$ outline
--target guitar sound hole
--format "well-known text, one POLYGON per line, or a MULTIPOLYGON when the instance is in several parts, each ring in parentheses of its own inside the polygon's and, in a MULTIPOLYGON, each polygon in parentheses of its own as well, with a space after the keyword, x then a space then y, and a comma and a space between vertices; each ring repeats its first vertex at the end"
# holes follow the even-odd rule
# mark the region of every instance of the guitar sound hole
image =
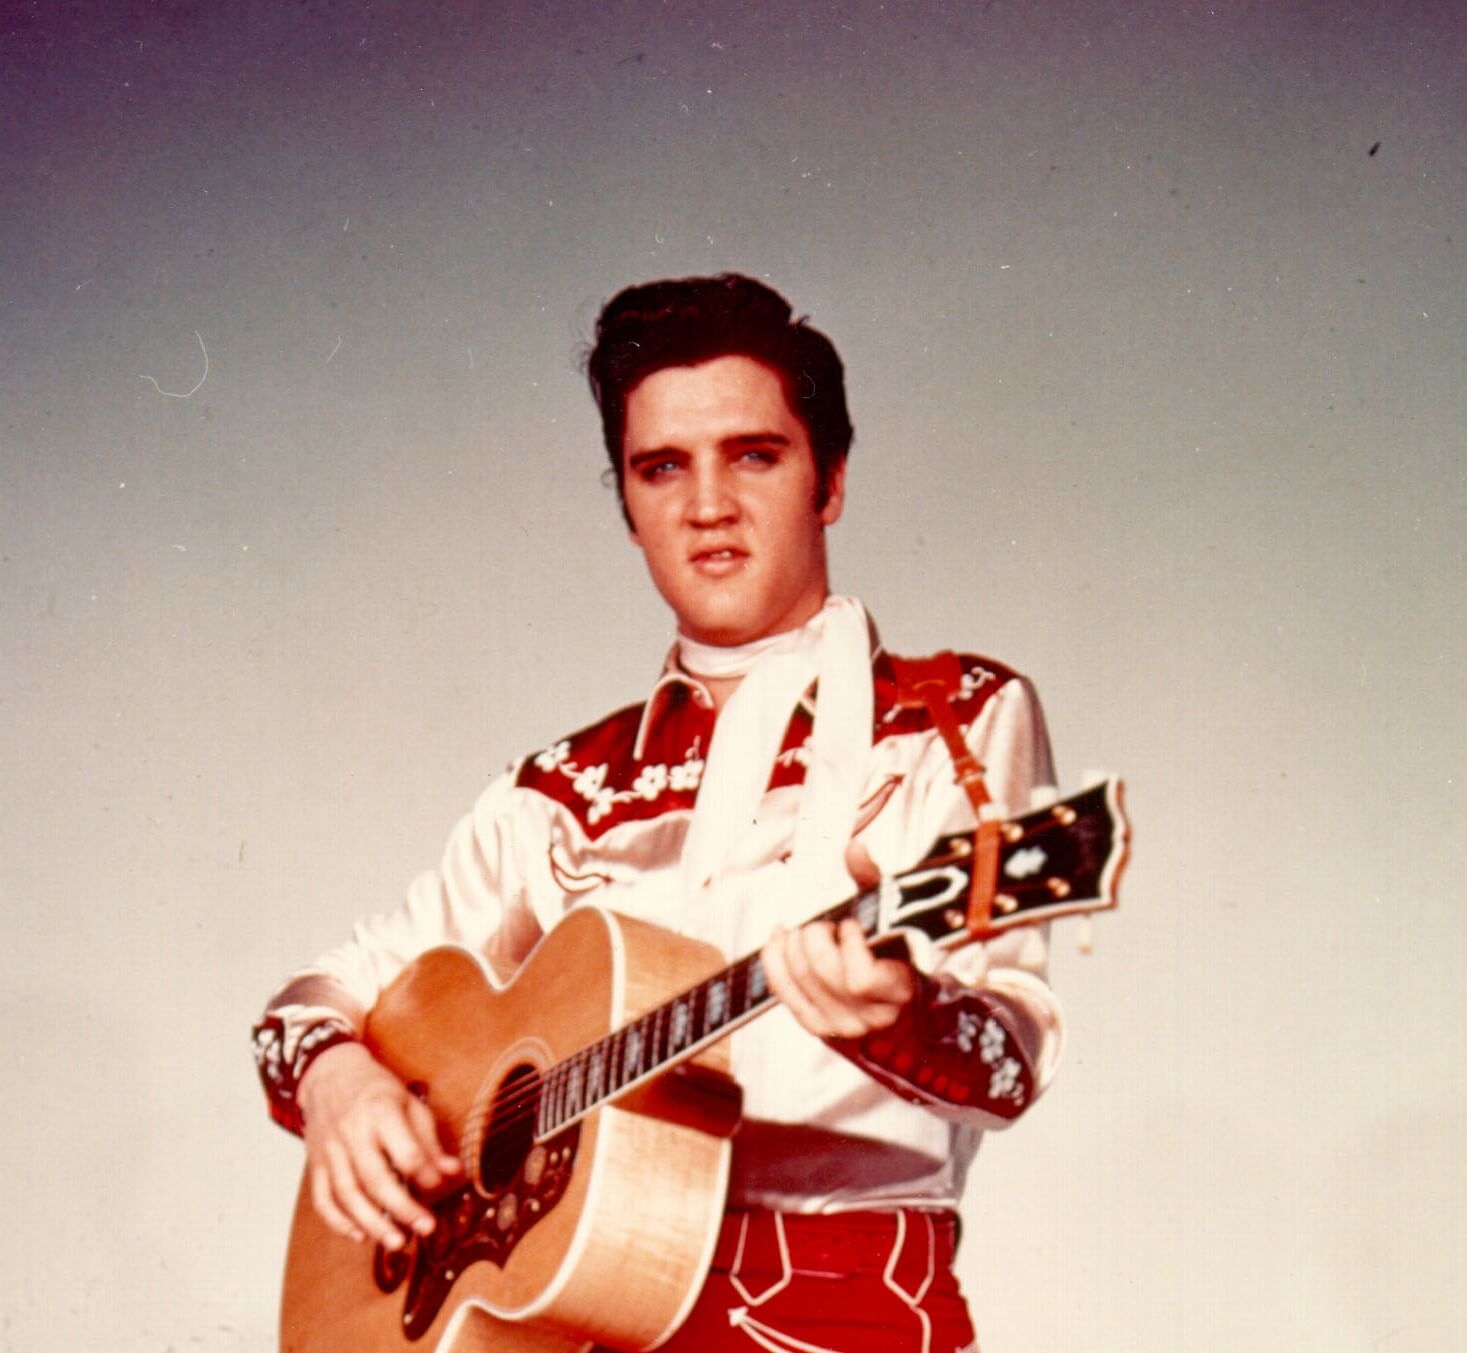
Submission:
POLYGON ((479 1159, 480 1180, 487 1191, 492 1192, 505 1188, 512 1182, 533 1145, 535 1124, 541 1090, 539 1074, 532 1065, 523 1064, 514 1068, 496 1090, 490 1120, 479 1159))

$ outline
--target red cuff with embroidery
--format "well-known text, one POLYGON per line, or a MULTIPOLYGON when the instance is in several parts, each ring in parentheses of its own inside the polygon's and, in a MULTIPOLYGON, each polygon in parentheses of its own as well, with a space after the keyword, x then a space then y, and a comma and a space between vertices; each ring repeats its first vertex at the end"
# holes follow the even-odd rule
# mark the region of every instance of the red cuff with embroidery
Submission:
POLYGON ((303 1132, 303 1118, 297 1102, 298 1087, 309 1065, 325 1050, 342 1042, 358 1041, 357 1034, 345 1020, 327 1018, 309 1026, 292 1047, 288 1044, 284 1021, 277 1016, 266 1015, 253 1027, 252 1044, 257 1067, 266 1093, 270 1113, 275 1122, 296 1136, 303 1132))
POLYGON ((906 1006, 895 1024, 859 1039, 830 1039, 829 1044, 894 1093, 913 1103, 955 1110, 979 1110, 1007 1120, 1016 1119, 1034 1098, 1033 1060, 1020 1041, 1020 1022, 997 996, 956 984, 946 985, 923 975, 917 996, 906 1006))

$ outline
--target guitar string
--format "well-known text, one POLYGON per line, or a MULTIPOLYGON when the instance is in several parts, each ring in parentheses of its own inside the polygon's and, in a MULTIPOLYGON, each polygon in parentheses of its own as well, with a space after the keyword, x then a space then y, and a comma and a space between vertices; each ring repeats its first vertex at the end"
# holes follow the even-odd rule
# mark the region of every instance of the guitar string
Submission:
MULTIPOLYGON (((539 1131, 551 1133, 605 1101, 676 1054, 682 1047, 657 1050, 657 1030, 665 1015, 684 1003, 695 1012, 701 999, 705 1013, 703 1038, 767 1000, 767 993, 748 1002, 748 989, 758 955, 750 955, 721 973, 702 982, 546 1068, 543 1073, 523 1076, 510 1094, 484 1101, 465 1120, 466 1135, 475 1135, 492 1113, 493 1123, 481 1141, 480 1159, 498 1162, 519 1148, 523 1124, 539 1118, 543 1105, 571 1092, 571 1072, 579 1067, 584 1073, 596 1052, 603 1054, 603 1064, 609 1074, 595 1083, 603 1089, 580 1091, 580 1098, 572 1100, 568 1110, 563 1097, 539 1131), (653 1055, 645 1065, 640 1047, 630 1073, 618 1081, 613 1047, 620 1037, 624 1050, 627 1033, 648 1034, 652 1035, 645 1045, 653 1055), (707 996, 720 982, 728 988, 727 1012, 711 1027, 706 1018, 707 996)), ((822 919, 840 919, 839 912, 852 911, 875 890, 869 890, 831 909, 822 919)), ((1047 893, 1047 886, 1042 880, 1014 881, 1010 893, 1047 893)), ((1047 821, 1043 826, 1062 825, 1047 821)))
MULTIPOLYGON (((465 1121, 466 1130, 481 1128, 484 1118, 493 1112, 496 1126, 505 1116, 506 1109, 517 1114, 513 1121, 520 1122, 534 1110, 546 1091, 568 1067, 585 1061, 598 1050, 609 1054, 616 1040, 633 1031, 645 1032, 642 1026, 654 1023, 661 1014, 687 1001, 691 1010, 697 1010, 700 998, 705 1013, 703 1034, 695 1043, 754 1008, 748 1001, 749 980, 760 956, 752 953, 651 1010, 546 1068, 540 1075, 523 1077, 521 1086, 505 1098, 493 1097, 474 1110, 465 1121), (711 1026, 706 1015, 708 994, 718 985, 725 985, 724 1011, 711 1026), (742 987, 743 1002, 735 999, 742 987)), ((868 889, 815 916, 814 921, 845 919, 842 913, 853 914, 861 902, 878 895, 876 889, 868 889)), ((606 1056, 612 1084, 579 1111, 583 1112, 647 1073, 639 1055, 636 1073, 617 1084, 615 1080, 615 1058, 606 1056)), ((676 1050, 667 1050, 652 1062, 666 1061, 676 1050)), ((766 987, 754 1003, 768 999, 766 987)), ((651 1046, 655 1053, 655 1036, 651 1046)))
MULTIPOLYGON (((471 1112, 465 1123, 466 1135, 476 1134, 491 1113, 495 1124, 485 1136, 481 1156, 504 1122, 516 1126, 536 1115, 546 1093, 559 1090, 574 1065, 585 1065, 596 1051, 604 1052, 609 1075, 606 1089, 584 1101, 573 1116, 584 1114, 683 1049, 665 1049, 660 1057, 653 1055, 651 1069, 644 1065, 639 1051, 633 1074, 617 1082, 613 1045, 628 1033, 654 1031, 648 1047, 656 1054, 655 1026, 662 1015, 685 1002, 692 1013, 701 1005, 704 1012, 704 1033, 687 1046, 701 1041, 769 1000, 767 987, 761 982, 761 993, 750 1002, 748 993, 759 956, 751 954, 583 1048, 553 1064, 539 1075, 526 1076, 510 1095, 492 1097, 471 1112), (726 988, 722 1012, 712 1024, 707 1018, 708 996, 720 984, 726 988)), ((877 889, 868 889, 815 916, 814 921, 837 921, 853 915, 861 904, 879 895, 877 889)), ((562 1124, 558 1122, 546 1128, 549 1132, 562 1124)))
MULTIPOLYGON (((603 1089, 583 1095, 578 1108, 571 1111, 571 1117, 584 1113, 649 1073, 659 1064, 697 1044, 768 999, 765 993, 748 1000, 749 981, 757 956, 750 956, 717 977, 705 981, 556 1063, 541 1073, 522 1077, 511 1093, 485 1101, 471 1113, 464 1126, 471 1132, 481 1128, 486 1117, 493 1113, 494 1124, 486 1138, 485 1145, 505 1127, 517 1126, 535 1116, 545 1098, 569 1089, 570 1070, 579 1066, 584 1070, 595 1053, 601 1050, 608 1073, 603 1089), (728 988, 727 1013, 710 1026, 705 1015, 704 1034, 676 1048, 664 1048, 658 1056, 656 1030, 662 1015, 684 1001, 695 1012, 701 1002, 706 1013, 708 993, 721 982, 728 988), (644 1046, 653 1054, 645 1060, 640 1053, 627 1076, 628 1063, 623 1055, 621 1079, 617 1077, 612 1045, 631 1031, 645 1034, 650 1029, 653 1035, 644 1046)), ((552 1131, 568 1120, 562 1119, 547 1124, 545 1131, 552 1131)))
MULTIPOLYGON (((464 1136, 477 1135, 492 1114, 493 1123, 482 1138, 481 1159, 500 1161, 509 1131, 539 1118, 547 1101, 558 1102, 540 1131, 552 1132, 587 1112, 683 1050, 667 1047, 657 1056, 657 1028, 681 1004, 692 1014, 702 1000, 705 1038, 768 1000, 767 989, 750 1004, 747 994, 759 955, 749 955, 715 976, 708 978, 538 1073, 522 1077, 511 1094, 483 1101, 466 1116, 464 1136), (650 1031, 651 1066, 644 1065, 640 1044, 628 1075, 618 1082, 614 1046, 621 1039, 624 1059, 627 1033, 644 1036, 650 1031), (579 1088, 568 1106, 564 1096, 571 1094, 572 1070, 586 1071, 596 1053, 601 1053, 607 1073, 605 1088, 589 1092, 579 1088), (711 1026, 706 1015, 709 994, 719 985, 725 986, 724 1011, 711 1026)), ((1038 818, 1015 840, 1004 844, 1010 848, 1054 827, 1074 828, 1047 810, 1016 820, 1016 826, 1030 817, 1038 818)), ((835 921, 854 915, 862 903, 879 894, 873 888, 847 899, 813 919, 835 921)), ((1043 880, 1011 881, 1010 895, 1050 891, 1043 880)), ((519 1132, 509 1149, 518 1149, 519 1132)))

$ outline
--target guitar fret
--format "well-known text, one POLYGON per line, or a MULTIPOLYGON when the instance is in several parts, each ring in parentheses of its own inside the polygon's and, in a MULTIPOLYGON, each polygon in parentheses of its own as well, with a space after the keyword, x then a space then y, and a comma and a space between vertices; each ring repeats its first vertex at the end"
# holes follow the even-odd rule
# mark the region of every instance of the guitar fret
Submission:
POLYGON ((735 991, 735 998, 733 1004, 736 1017, 741 1017, 749 1012, 753 1003, 752 964, 751 960, 743 959, 735 966, 733 979, 735 991))
POLYGON ((567 1092, 566 1107, 568 1116, 574 1116, 580 1113, 582 1108, 582 1078, 583 1074, 582 1057, 578 1052, 570 1061, 567 1076, 567 1092))
POLYGON ((768 988, 766 974, 761 960, 756 958, 749 964, 747 978, 747 990, 750 1007, 763 1001, 768 994, 768 988))
POLYGON ((691 1008, 694 997, 689 994, 676 999, 669 1008, 667 1050, 669 1057, 686 1045, 691 1040, 692 1020, 691 1008))
POLYGON ((651 1012, 648 1054, 649 1066, 656 1067, 665 1059, 662 1044, 663 1040, 664 1006, 658 1006, 651 1012))
POLYGON ((717 1032, 727 1020, 730 995, 728 976, 719 976, 704 984, 704 1014, 703 1027, 705 1036, 717 1032))
POLYGON ((636 1079, 642 1072, 642 1061, 645 1040, 641 1020, 627 1026, 623 1040, 622 1063, 622 1085, 627 1084, 636 1079))
POLYGON ((622 1027, 607 1037, 606 1080, 608 1097, 622 1088, 621 1069, 622 1045, 625 1031, 622 1027))
POLYGON ((600 1102, 606 1095, 605 1081, 606 1054, 604 1045, 607 1040, 603 1039, 592 1044, 588 1050, 588 1063, 586 1071, 586 1095, 588 1103, 600 1102))

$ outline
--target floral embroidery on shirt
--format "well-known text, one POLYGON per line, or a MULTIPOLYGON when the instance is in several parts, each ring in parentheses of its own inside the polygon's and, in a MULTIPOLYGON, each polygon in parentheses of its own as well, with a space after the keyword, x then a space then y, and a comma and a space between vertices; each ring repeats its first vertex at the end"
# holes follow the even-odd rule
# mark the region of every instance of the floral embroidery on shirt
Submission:
POLYGON ((985 1022, 980 1040, 980 1058, 986 1064, 990 1065, 1003 1055, 1006 1045, 1005 1031, 997 1021, 990 1017, 985 1022))
POLYGON ((949 1037, 958 1047, 960 1051, 966 1054, 972 1051, 976 1036, 979 1031, 979 1021, 977 1015, 969 1011, 960 1011, 953 1033, 949 1037))
POLYGON ((269 1100, 272 1116, 287 1130, 298 1133, 302 1132, 302 1121, 296 1095, 300 1080, 315 1057, 338 1043, 355 1040, 357 1035, 344 1018, 333 1015, 307 1025, 293 1035, 288 1032, 286 1022, 280 1017, 267 1015, 253 1028, 252 1039, 254 1057, 269 1100))
POLYGON ((1019 1101, 1022 1097, 1019 1084, 1020 1063, 1013 1058, 1005 1058, 992 1073, 989 1084, 989 1096, 994 1099, 1011 1098, 1019 1101))
POLYGON ((975 664, 962 673, 960 680, 960 699, 966 699, 970 698, 975 694, 986 684, 997 680, 996 674, 983 666, 975 664))
POLYGON ((583 766, 570 758, 570 743, 562 740, 533 757, 536 768, 545 773, 557 772, 572 780, 572 790, 588 803, 587 822, 594 825, 611 812, 616 805, 638 801, 655 802, 665 791, 690 792, 698 788, 704 768, 704 760, 700 753, 700 740, 696 738, 684 755, 683 761, 675 764, 653 763, 643 765, 629 788, 622 790, 613 789, 606 783, 610 768, 609 763, 604 762, 583 766))

